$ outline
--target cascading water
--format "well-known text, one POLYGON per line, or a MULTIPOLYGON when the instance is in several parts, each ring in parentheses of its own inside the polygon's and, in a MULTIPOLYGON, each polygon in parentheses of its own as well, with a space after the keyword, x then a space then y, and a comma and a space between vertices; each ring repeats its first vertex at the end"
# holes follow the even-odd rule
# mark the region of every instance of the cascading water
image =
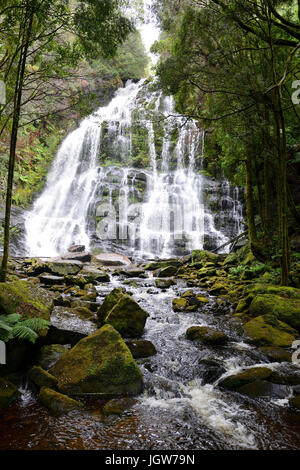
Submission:
POLYGON ((239 233, 242 223, 242 207, 238 199, 239 194, 225 180, 221 188, 223 205, 227 212, 221 206, 219 221, 204 199, 208 179, 201 174, 204 146, 204 131, 199 129, 195 121, 189 121, 175 113, 173 98, 162 96, 161 92, 150 91, 144 79, 137 84, 128 82, 125 88, 119 90, 108 106, 100 108, 82 122, 79 128, 69 134, 60 147, 48 177, 45 189, 34 205, 26 220, 26 243, 30 256, 53 256, 66 251, 71 244, 83 244, 89 249, 92 241, 101 245, 115 239, 120 246, 143 257, 181 255, 197 248, 216 248, 226 242, 229 236, 239 233), (143 131, 148 160, 142 169, 137 169, 135 144, 138 134, 133 132, 136 125, 143 131), (231 218, 235 221, 232 227, 225 227, 231 218), (160 131, 161 147, 158 151, 158 135, 160 131))

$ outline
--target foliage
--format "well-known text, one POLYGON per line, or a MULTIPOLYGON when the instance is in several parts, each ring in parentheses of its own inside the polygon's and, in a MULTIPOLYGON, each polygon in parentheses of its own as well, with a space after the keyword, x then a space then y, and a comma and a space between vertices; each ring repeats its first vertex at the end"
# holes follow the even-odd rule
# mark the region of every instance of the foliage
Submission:
POLYGON ((49 322, 43 319, 37 318, 29 318, 27 319, 22 317, 18 314, 12 314, 8 315, 0 315, 0 340, 6 342, 10 340, 15 338, 23 340, 27 340, 34 343, 40 333, 51 324, 49 322))

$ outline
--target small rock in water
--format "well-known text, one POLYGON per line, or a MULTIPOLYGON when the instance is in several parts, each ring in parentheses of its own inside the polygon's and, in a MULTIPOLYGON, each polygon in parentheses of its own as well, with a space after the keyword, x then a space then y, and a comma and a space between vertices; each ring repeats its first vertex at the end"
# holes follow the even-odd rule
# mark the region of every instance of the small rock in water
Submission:
POLYGON ((207 345, 225 345, 228 340, 227 335, 219 331, 209 327, 205 327, 193 326, 187 330, 186 335, 187 339, 194 341, 199 341, 207 345))
POLYGON ((137 402, 138 401, 132 398, 122 398, 120 399, 113 399, 106 403, 106 404, 103 409, 103 414, 107 416, 108 415, 119 415, 123 413, 126 410, 134 406, 137 402))

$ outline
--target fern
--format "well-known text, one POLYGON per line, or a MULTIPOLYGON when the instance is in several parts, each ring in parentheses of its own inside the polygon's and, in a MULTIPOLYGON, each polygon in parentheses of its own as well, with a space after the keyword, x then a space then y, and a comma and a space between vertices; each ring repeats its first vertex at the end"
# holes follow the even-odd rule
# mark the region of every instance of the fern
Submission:
POLYGON ((12 334, 14 338, 17 338, 30 341, 34 343, 38 336, 38 334, 30 328, 23 325, 24 324, 20 324, 15 326, 14 326, 12 330, 12 334))
POLYGON ((49 322, 45 320, 36 318, 30 318, 23 321, 22 322, 22 326, 28 327, 29 328, 38 333, 40 333, 44 330, 49 326, 49 322))
POLYGON ((0 315, 0 340, 6 342, 11 339, 16 338, 30 341, 34 343, 40 333, 46 329, 47 329, 50 323, 44 319, 32 318, 23 319, 20 314, 12 314, 8 315, 0 315))

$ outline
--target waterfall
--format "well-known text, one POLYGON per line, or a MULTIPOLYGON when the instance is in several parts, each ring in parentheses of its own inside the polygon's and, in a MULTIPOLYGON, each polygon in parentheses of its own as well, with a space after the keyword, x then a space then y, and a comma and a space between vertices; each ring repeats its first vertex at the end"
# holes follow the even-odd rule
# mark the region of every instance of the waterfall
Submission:
POLYGON ((131 253, 142 257, 182 255, 193 249, 216 248, 226 242, 230 236, 240 233, 242 227, 243 207, 239 200, 239 191, 224 180, 219 189, 209 187, 213 183, 202 172, 205 133, 196 123, 176 114, 173 97, 164 97, 160 91, 150 91, 144 79, 136 84, 128 82, 125 88, 119 89, 108 106, 99 108, 95 113, 83 120, 79 127, 68 135, 59 149, 48 176, 45 188, 34 204, 26 220, 26 244, 28 253, 33 256, 54 256, 64 252, 73 244, 84 244, 88 250, 95 245, 108 246, 113 241, 131 253), (136 168, 136 139, 146 150, 148 161, 144 168, 136 168), (213 197, 221 190, 221 197, 217 196, 218 210, 213 210, 205 199, 205 194, 211 192, 213 197), (159 131, 161 144, 158 150, 159 131))

